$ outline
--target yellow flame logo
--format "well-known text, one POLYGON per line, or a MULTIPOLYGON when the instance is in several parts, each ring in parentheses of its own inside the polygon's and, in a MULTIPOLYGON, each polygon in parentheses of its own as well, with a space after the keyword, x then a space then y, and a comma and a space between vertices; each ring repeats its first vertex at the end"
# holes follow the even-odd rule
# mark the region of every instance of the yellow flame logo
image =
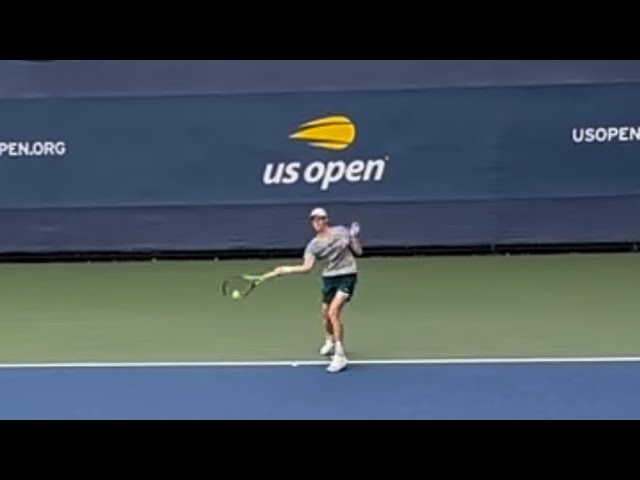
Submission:
POLYGON ((352 121, 346 116, 330 116, 310 121, 299 126, 298 130, 289 137, 291 139, 300 140, 308 142, 310 146, 337 151, 343 150, 349 147, 354 141, 356 137, 356 128, 352 121))

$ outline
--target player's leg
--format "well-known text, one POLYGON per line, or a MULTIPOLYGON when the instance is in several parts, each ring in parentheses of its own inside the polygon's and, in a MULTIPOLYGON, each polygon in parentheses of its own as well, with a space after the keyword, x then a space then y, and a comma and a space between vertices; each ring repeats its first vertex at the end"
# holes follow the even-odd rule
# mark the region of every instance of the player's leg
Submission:
POLYGON ((344 325, 342 319, 343 308, 349 300, 350 294, 343 291, 338 290, 329 307, 329 318, 333 329, 335 342, 334 353, 331 363, 328 368, 328 372, 337 372, 343 369, 347 366, 347 359, 344 347, 344 325))
POLYGON ((332 277, 322 277, 322 289, 321 291, 322 307, 321 313, 324 326, 327 335, 325 342, 320 351, 321 355, 333 355, 335 342, 333 327, 329 314, 330 306, 337 291, 337 282, 332 277))
POLYGON ((347 366, 347 360, 343 343, 344 339, 344 327, 342 319, 342 312, 345 304, 351 300, 357 280, 357 275, 346 275, 348 276, 328 277, 323 278, 323 303, 329 307, 327 312, 334 340, 333 357, 331 363, 328 368, 328 372, 339 372, 347 366))
POLYGON ((338 291, 330 305, 328 313, 333 332, 333 335, 336 346, 341 348, 335 352, 343 355, 344 353, 342 346, 344 339, 344 326, 342 320, 342 312, 345 305, 349 298, 349 294, 341 291, 338 291))
POLYGON ((327 303, 323 303, 321 309, 321 315, 324 328, 326 333, 325 344, 321 347, 320 354, 324 356, 333 354, 334 350, 334 333, 332 323, 329 316, 329 309, 330 305, 327 303))
POLYGON ((336 353, 344 354, 343 346, 344 338, 344 325, 342 321, 342 312, 345 305, 352 300, 355 290, 357 282, 357 274, 338 277, 334 283, 335 291, 329 305, 329 316, 333 329, 335 343, 340 348, 336 348, 336 353))

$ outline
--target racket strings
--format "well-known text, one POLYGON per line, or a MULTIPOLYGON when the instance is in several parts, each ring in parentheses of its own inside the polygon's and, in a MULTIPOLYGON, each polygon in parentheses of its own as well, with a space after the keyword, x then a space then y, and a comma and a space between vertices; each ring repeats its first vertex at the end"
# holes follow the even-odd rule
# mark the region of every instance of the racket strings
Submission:
POLYGON ((223 293, 226 295, 231 295, 235 291, 239 292, 243 294, 249 291, 253 288, 253 282, 240 277, 235 277, 229 279, 224 282, 223 287, 223 293))

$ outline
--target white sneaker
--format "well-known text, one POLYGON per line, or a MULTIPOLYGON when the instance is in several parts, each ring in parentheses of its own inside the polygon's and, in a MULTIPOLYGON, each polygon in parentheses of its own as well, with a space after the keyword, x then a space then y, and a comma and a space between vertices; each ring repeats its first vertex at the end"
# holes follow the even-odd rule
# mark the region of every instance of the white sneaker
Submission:
POLYGON ((328 340, 327 340, 320 350, 320 354, 323 356, 328 356, 333 354, 335 346, 333 342, 328 340))
POLYGON ((339 372, 343 370, 347 367, 348 363, 346 356, 342 355, 334 355, 330 364, 327 369, 327 372, 331 373, 335 373, 339 372))

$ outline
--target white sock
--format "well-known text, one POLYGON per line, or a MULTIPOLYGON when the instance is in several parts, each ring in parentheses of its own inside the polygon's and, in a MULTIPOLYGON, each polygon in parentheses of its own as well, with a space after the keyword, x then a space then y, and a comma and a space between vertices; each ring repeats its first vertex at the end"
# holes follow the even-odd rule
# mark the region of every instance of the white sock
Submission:
POLYGON ((335 344, 335 352, 337 355, 344 356, 345 354, 344 348, 342 344, 342 342, 338 341, 335 344))

